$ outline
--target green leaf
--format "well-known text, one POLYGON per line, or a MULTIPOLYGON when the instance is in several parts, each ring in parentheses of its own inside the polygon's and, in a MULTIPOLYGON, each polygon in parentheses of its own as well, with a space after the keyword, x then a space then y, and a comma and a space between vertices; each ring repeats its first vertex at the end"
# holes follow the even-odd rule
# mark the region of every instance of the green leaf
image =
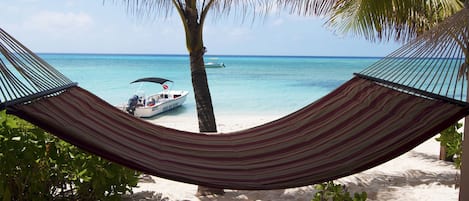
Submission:
POLYGON ((3 201, 10 201, 11 199, 11 193, 9 188, 7 186, 3 191, 2 196, 3 194, 3 201))
POLYGON ((79 177, 80 177, 87 173, 87 169, 84 169, 77 174, 78 176, 79 177))
POLYGON ((114 178, 115 174, 114 176, 114 172, 118 172, 116 171, 112 172, 114 171, 108 171, 107 169, 103 169, 104 172, 107 178, 114 178))

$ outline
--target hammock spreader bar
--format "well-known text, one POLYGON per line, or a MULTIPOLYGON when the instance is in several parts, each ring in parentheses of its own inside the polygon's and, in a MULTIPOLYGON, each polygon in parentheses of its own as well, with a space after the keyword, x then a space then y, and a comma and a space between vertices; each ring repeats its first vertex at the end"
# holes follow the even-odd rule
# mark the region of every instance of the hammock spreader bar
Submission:
POLYGON ((358 73, 354 73, 355 76, 365 79, 377 82, 385 85, 391 88, 395 88, 401 90, 405 93, 409 93, 417 95, 424 97, 433 98, 439 100, 445 101, 451 103, 462 106, 468 106, 469 104, 466 102, 460 101, 456 99, 452 99, 445 96, 444 96, 426 91, 396 83, 381 79, 374 77, 372 77, 358 73))
POLYGON ((77 83, 71 83, 62 86, 44 91, 39 92, 13 100, 0 103, 0 110, 2 110, 6 109, 8 105, 22 104, 25 103, 36 100, 37 99, 46 97, 54 94, 58 94, 67 89, 78 85, 77 83))

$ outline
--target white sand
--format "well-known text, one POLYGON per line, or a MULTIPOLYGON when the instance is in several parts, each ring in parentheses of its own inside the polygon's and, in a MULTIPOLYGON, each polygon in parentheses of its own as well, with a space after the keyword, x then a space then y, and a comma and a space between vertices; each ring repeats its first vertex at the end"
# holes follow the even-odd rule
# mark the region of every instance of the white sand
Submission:
MULTIPOLYGON (((459 188, 455 187, 459 182, 459 171, 454 168, 453 164, 438 160, 439 152, 439 143, 431 139, 401 156, 386 163, 366 171, 337 180, 336 183, 346 184, 350 193, 366 191, 368 195, 368 200, 431 201, 458 200, 459 188)), ((141 182, 134 190, 133 200, 160 200, 151 196, 158 193, 170 200, 211 201, 254 201, 258 200, 281 201, 310 201, 314 195, 315 191, 313 186, 280 190, 254 191, 244 191, 226 190, 226 195, 213 197, 196 197, 197 186, 168 180, 152 176, 154 183, 141 182)), ((278 116, 217 116, 217 124, 219 132, 227 132, 249 128, 278 118, 278 116)), ((198 131, 196 117, 162 116, 149 121, 157 124, 188 131, 198 131)))

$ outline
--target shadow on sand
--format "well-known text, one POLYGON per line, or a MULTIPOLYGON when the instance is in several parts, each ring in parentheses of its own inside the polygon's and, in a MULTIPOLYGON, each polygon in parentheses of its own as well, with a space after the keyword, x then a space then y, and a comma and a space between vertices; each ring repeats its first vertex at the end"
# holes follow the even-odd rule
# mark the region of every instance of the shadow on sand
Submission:
MULTIPOLYGON (((353 178, 356 180, 352 182, 343 182, 351 192, 368 192, 368 199, 374 200, 378 199, 376 192, 392 192, 399 188, 408 186, 409 187, 413 187, 421 185, 427 185, 432 184, 446 186, 452 188, 459 188, 459 179, 460 175, 458 171, 451 171, 439 172, 439 173, 417 169, 411 169, 404 172, 401 172, 396 175, 373 173, 362 173, 358 176, 353 178), (374 189, 371 192, 370 189, 374 189)), ((452 163, 439 160, 437 155, 432 155, 415 151, 411 151, 407 154, 413 158, 417 158, 422 161, 426 161, 437 164, 440 163, 444 165, 454 165, 452 163)))

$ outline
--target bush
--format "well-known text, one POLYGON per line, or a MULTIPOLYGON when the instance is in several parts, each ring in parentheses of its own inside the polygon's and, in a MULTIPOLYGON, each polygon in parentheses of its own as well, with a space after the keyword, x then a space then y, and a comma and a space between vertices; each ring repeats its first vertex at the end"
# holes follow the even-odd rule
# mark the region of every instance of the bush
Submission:
POLYGON ((132 188, 137 185, 139 173, 135 171, 121 166, 84 152, 73 146, 47 133, 43 130, 16 117, 8 115, 3 110, 0 115, 0 200, 119 200, 124 193, 132 192, 132 188))
POLYGON ((462 127, 462 123, 456 123, 448 128, 441 132, 439 137, 435 139, 440 142, 440 145, 445 147, 446 153, 447 156, 451 158, 457 168, 460 168, 461 162, 462 146, 462 142, 463 134, 460 132, 458 132, 458 129, 462 127))
POLYGON ((332 181, 331 181, 324 183, 315 185, 315 189, 319 191, 315 194, 315 195, 312 201, 364 201, 368 198, 366 192, 359 193, 355 193, 353 198, 351 197, 345 186, 340 184, 336 184, 332 181))

